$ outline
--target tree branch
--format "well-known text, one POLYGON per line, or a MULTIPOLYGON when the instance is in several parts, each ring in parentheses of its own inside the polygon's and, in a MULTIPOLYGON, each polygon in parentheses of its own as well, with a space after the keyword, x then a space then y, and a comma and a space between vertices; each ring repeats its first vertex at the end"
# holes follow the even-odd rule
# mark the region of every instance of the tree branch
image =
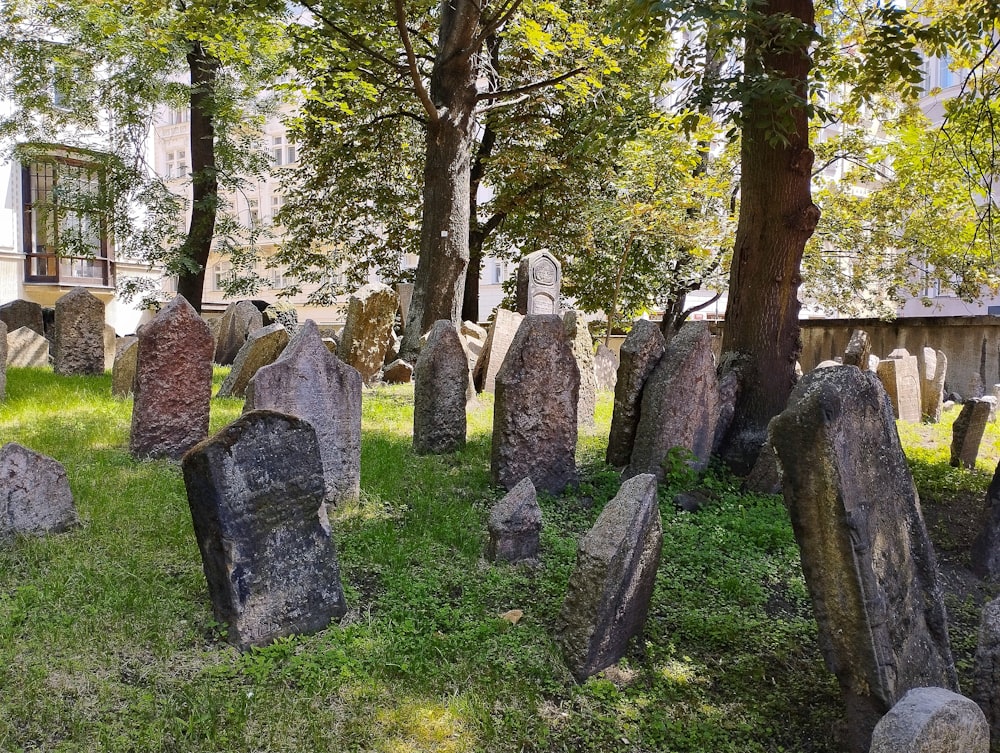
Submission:
POLYGON ((477 94, 477 101, 488 99, 497 99, 503 97, 517 97, 539 89, 557 84, 581 73, 586 70, 584 67, 579 67, 558 76, 511 89, 505 90, 487 91, 477 94))
POLYGON ((314 7, 308 0, 304 0, 302 4, 326 26, 343 38, 351 49, 365 54, 374 60, 381 62, 395 70, 399 70, 404 67, 399 65, 396 61, 391 60, 372 48, 356 36, 352 34, 314 7))
POLYGON ((426 119, 412 112, 402 110, 397 112, 381 115, 374 118, 370 121, 370 125, 386 120, 403 117, 411 119, 423 126, 427 125, 426 119))
POLYGON ((399 35, 405 49, 409 72, 417 95, 426 112, 431 123, 438 123, 440 116, 423 83, 407 28, 405 11, 402 0, 394 0, 396 24, 399 35))
POLYGON ((522 0, 511 0, 506 8, 501 7, 496 15, 492 20, 486 21, 481 31, 475 37, 466 52, 471 55, 479 49, 486 39, 493 34, 509 20, 521 5, 522 0))

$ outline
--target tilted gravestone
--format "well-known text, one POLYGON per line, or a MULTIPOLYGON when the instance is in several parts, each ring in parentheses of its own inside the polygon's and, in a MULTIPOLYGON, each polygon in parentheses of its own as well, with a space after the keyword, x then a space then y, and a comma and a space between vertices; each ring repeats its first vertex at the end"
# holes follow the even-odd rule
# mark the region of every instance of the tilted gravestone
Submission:
POLYGON ((64 467, 57 461, 15 443, 9 443, 0 448, 0 539, 20 534, 39 535, 64 531, 80 523, 64 467))
POLYGON ((844 366, 812 371, 794 388, 785 411, 771 421, 768 435, 781 467, 783 489, 819 629, 820 644, 827 666, 837 676, 847 708, 850 750, 867 750, 874 724, 910 689, 926 685, 957 689, 957 679, 949 645, 947 624, 934 552, 926 531, 912 477, 898 439, 891 407, 877 376, 844 366))
POLYGON ((397 283, 395 287, 398 299, 398 309, 402 325, 405 326, 407 319, 410 304, 413 295, 414 283, 397 283))
POLYGON ((388 384, 406 384, 411 382, 413 378, 414 367, 407 362, 401 359, 396 359, 384 367, 382 374, 382 380, 388 384))
POLYGON ((666 349, 666 341, 657 324, 641 319, 636 321, 620 349, 620 364, 617 375, 613 413, 605 462, 614 467, 621 468, 629 464, 635 440, 635 434, 639 419, 642 395, 647 380, 666 349))
POLYGON ((103 374, 105 370, 105 346, 104 342, 105 306, 101 301, 83 288, 77 288, 57 300, 55 308, 55 322, 53 356, 54 372, 64 375, 86 375, 103 374))
POLYGON ((922 416, 925 420, 935 423, 939 422, 942 410, 944 386, 947 374, 947 356, 941 351, 936 351, 925 346, 922 350, 922 357, 920 365, 922 416))
POLYGON ((864 370, 869 367, 869 357, 871 354, 871 342, 868 334, 865 330, 856 329, 852 333, 849 341, 844 353, 843 360, 843 365, 853 365, 864 370))
POLYGON ((580 388, 577 411, 578 423, 580 427, 594 427, 594 416, 596 405, 596 390, 597 390, 592 337, 582 312, 571 310, 564 313, 564 324, 580 374, 580 388))
POLYGON ((1000 599, 996 599, 984 605, 979 626, 977 648, 974 661, 972 698, 984 712, 993 740, 1000 741, 1000 599))
POLYGON ((127 336, 118 343, 115 359, 112 368, 112 396, 123 398, 133 393, 137 367, 138 351, 138 336, 127 336))
POLYGON ((337 354, 344 362, 357 369, 366 384, 373 382, 379 375, 391 339, 394 316, 399 304, 396 292, 387 285, 378 283, 364 286, 350 297, 345 325, 338 345, 337 354))
POLYGON ((889 357, 878 363, 877 373, 890 399, 896 418, 909 422, 919 423, 921 419, 921 403, 919 369, 916 357, 910 355, 903 349, 893 350, 889 357))
POLYGON ((22 327, 26 327, 41 336, 45 336, 44 322, 41 304, 20 299, 0 305, 0 321, 7 325, 8 331, 12 332, 22 327))
POLYGON ((455 326, 449 320, 438 320, 433 326, 416 362, 413 373, 414 383, 414 406, 413 447, 416 454, 437 454, 454 452, 465 446, 467 425, 466 412, 466 397, 469 375, 467 358, 455 326))
POLYGON ((495 312, 493 321, 490 326, 485 344, 477 361, 474 372, 475 387, 478 392, 494 392, 496 375, 500 368, 523 319, 522 315, 503 309, 498 308, 495 312))
POLYGON ((648 472, 662 479, 664 472, 663 463, 672 447, 680 447, 694 453, 694 467, 705 468, 712 450, 721 408, 720 391, 709 325, 703 322, 686 323, 669 342, 663 355, 645 383, 630 463, 625 472, 626 477, 648 472))
POLYGON ((991 410, 991 403, 981 398, 971 398, 963 404, 960 414, 953 423, 950 459, 950 465, 954 467, 962 467, 970 470, 975 468, 980 445, 991 410))
POLYGON ((971 564, 973 572, 979 577, 994 580, 1000 580, 1000 464, 998 464, 986 494, 985 504, 986 510, 982 528, 971 546, 971 564))
POLYGON ((27 327, 22 327, 8 333, 6 338, 7 344, 7 366, 38 368, 48 366, 50 362, 50 343, 44 336, 27 327))
POLYGON ((301 418, 311 423, 316 432, 326 485, 326 500, 332 504, 357 500, 360 492, 361 394, 362 385, 360 374, 328 351, 313 320, 306 320, 275 362, 258 370, 247 386, 244 413, 258 408, 274 410, 301 418))
POLYGON ((539 251, 529 254, 521 260, 517 271, 516 288, 516 311, 522 315, 545 314, 558 314, 560 310, 561 264, 553 255, 546 251, 539 251))
POLYGON ((530 479, 525 478, 511 489, 491 510, 488 521, 489 539, 486 552, 486 558, 491 561, 500 561, 514 563, 536 561, 538 557, 540 533, 542 524, 542 511, 538 504, 536 491, 530 479))
POLYGON ((603 343, 599 343, 594 356, 596 383, 598 391, 614 391, 616 387, 619 364, 619 359, 613 350, 603 343))
POLYGON ((497 376, 491 455, 491 479, 508 490, 527 476, 537 488, 556 495, 576 479, 575 456, 578 429, 576 412, 579 386, 579 371, 561 319, 558 315, 537 315, 524 318, 497 376))
POLYGON ((289 341, 288 329, 280 321, 255 330, 251 333, 237 355, 230 372, 220 386, 217 397, 243 397, 248 383, 255 373, 261 368, 274 362, 281 354, 289 341))
POLYGON ((248 300, 242 300, 229 305, 223 314, 219 326, 214 357, 215 364, 223 365, 232 365, 251 332, 263 327, 263 314, 253 302, 248 300))
POLYGON ((316 433, 307 421, 271 411, 254 411, 242 416, 215 436, 195 446, 182 460, 185 485, 215 617, 229 627, 227 638, 242 648, 265 644, 283 635, 314 632, 343 616, 346 607, 340 581, 339 566, 324 503, 325 485, 316 433))
POLYGON ((135 457, 178 458, 208 435, 212 379, 212 357, 213 343, 208 326, 183 296, 176 296, 158 315, 138 329, 138 346, 130 442, 130 453, 135 457))
POLYGON ((285 302, 269 304, 262 313, 262 325, 266 327, 276 324, 280 324, 286 331, 289 338, 293 336, 298 330, 299 325, 298 320, 298 313, 293 304, 285 302))
POLYGON ((870 753, 989 753, 990 730, 983 712, 973 701, 947 689, 935 687, 923 687, 910 690, 877 724, 872 735, 870 753))
POLYGON ((624 482, 615 498, 608 502, 592 528, 580 542, 576 562, 560 617, 559 643, 571 672, 579 682, 617 662, 625 653, 628 643, 644 626, 659 563, 662 541, 662 529, 657 498, 657 479, 650 474, 642 474, 624 482))

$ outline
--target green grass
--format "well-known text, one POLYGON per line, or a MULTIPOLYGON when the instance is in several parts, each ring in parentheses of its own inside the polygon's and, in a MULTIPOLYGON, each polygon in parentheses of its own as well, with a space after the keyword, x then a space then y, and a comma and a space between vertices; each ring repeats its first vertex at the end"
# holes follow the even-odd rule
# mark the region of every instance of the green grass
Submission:
MULTIPOLYGON (((416 456, 411 452, 412 390, 404 386, 364 391, 361 502, 336 511, 334 523, 349 611, 340 625, 241 654, 227 644, 212 616, 179 468, 172 462, 136 462, 126 453, 131 402, 111 399, 109 377, 64 378, 42 370, 9 369, 7 401, 0 408, 1 435, 58 459, 66 466, 83 524, 71 533, 18 541, 0 551, 0 751, 566 751, 834 751, 841 709, 835 682, 823 667, 794 541, 780 497, 743 495, 721 471, 704 480, 716 500, 696 515, 674 511, 673 494, 698 482, 688 473, 676 472, 660 494, 665 546, 645 634, 619 666, 578 686, 567 671, 552 637, 579 539, 618 488, 617 476, 602 464, 612 401, 602 396, 595 429, 580 434, 580 488, 557 498, 543 496, 542 564, 533 570, 483 562, 487 512, 502 493, 489 485, 490 395, 470 416, 469 445, 455 456, 416 456), (515 626, 499 617, 513 608, 525 614, 515 626)), ((937 456, 926 457, 923 484, 984 486, 981 474, 941 472, 937 456)), ((212 406, 213 432, 240 415, 241 400, 215 399, 212 406)))

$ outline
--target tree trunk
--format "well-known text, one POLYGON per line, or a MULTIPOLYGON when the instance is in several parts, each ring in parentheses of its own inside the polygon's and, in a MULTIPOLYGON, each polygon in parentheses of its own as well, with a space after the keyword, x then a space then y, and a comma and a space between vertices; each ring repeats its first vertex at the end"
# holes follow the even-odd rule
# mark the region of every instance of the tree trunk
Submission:
POLYGON ((206 53, 198 42, 192 44, 187 56, 191 83, 190 106, 190 144, 192 179, 192 213, 188 234, 180 250, 181 266, 178 276, 177 292, 187 300, 197 311, 201 311, 207 264, 214 234, 218 204, 218 184, 215 160, 214 129, 214 97, 217 74, 220 66, 219 61, 206 53))
POLYGON ((779 102, 751 94, 745 99, 742 150, 741 202, 731 272, 723 345, 727 366, 738 370, 740 387, 732 423, 720 453, 736 472, 748 472, 756 460, 770 419, 784 409, 795 380, 795 363, 801 348, 798 318, 799 308, 800 264, 806 243, 818 223, 819 211, 811 200, 810 181, 813 154, 809 148, 806 103, 806 81, 811 65, 807 49, 808 35, 799 32, 796 45, 775 43, 783 18, 795 17, 812 30, 814 19, 812 0, 768 0, 761 8, 765 23, 751 25, 745 52, 749 74, 760 74, 761 67, 793 82, 797 98, 779 102), (786 142, 775 143, 776 111, 787 111, 786 142))
POLYGON ((479 288, 483 257, 483 243, 485 239, 481 231, 474 229, 470 229, 469 248, 469 263, 466 271, 464 287, 464 292, 461 317, 463 321, 479 322, 479 288))

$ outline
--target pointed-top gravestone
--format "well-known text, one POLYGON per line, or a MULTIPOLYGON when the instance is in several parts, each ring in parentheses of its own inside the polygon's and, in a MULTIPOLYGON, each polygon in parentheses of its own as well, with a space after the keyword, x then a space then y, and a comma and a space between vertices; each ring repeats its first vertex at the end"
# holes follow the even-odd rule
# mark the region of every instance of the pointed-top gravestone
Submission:
POLYGON ((86 375, 103 374, 105 370, 105 345, 104 341, 105 307, 103 303, 84 288, 77 288, 57 300, 55 308, 55 327, 53 352, 54 372, 65 375, 86 375))
POLYGON ((594 427, 594 415, 596 404, 596 393, 597 389, 592 337, 582 312, 571 310, 564 313, 564 325, 574 353, 580 374, 580 389, 577 412, 579 427, 594 427))
POLYGON ((0 539, 17 534, 40 536, 49 533, 61 532, 80 523, 64 467, 58 461, 15 443, 7 443, 0 450, 0 539))
POLYGON ((326 486, 326 499, 331 505, 358 499, 360 488, 361 379, 359 372, 331 354, 324 344, 314 320, 306 320, 275 362, 258 370, 247 386, 244 410, 269 409, 299 417, 311 423, 316 432, 326 486))
POLYGON ((288 329, 279 321, 267 326, 254 330, 238 353, 229 374, 221 385, 217 397, 243 397, 248 383, 255 373, 262 367, 273 363, 280 355, 289 342, 288 329))
POLYGON ((621 468, 629 464, 633 450, 636 428, 638 424, 642 396, 646 381, 661 358, 666 348, 666 341, 657 324, 641 319, 636 321, 620 349, 620 362, 616 381, 614 407, 605 462, 614 467, 621 468))
POLYGON ((21 299, 16 300, 0 305, 0 320, 7 325, 8 331, 12 332, 22 327, 26 327, 43 337, 45 333, 42 309, 40 304, 21 299))
POLYGON ((529 254, 521 260, 518 268, 516 284, 516 294, 517 312, 523 315, 548 314, 558 314, 560 310, 561 264, 553 255, 543 250, 529 254))
POLYGON ((186 451, 208 435, 212 377, 213 342, 208 326, 182 295, 176 297, 153 318, 139 329, 130 442, 130 451, 133 456, 179 459, 186 451))
POLYGON ((414 386, 414 409, 413 446, 416 454, 437 454, 455 452, 466 445, 466 397, 469 375, 467 358, 455 326, 449 320, 438 320, 432 327, 427 342, 422 348, 413 372, 414 386))
POLYGON ((27 327, 21 327, 7 334, 7 366, 40 368, 50 365, 50 343, 44 336, 27 327))
POLYGON ((263 326, 263 314, 253 302, 248 300, 242 300, 229 305, 223 314, 219 326, 217 343, 215 349, 214 361, 220 365, 231 365, 234 361, 252 331, 259 329, 263 326))
POLYGON ((357 369, 366 385, 376 380, 381 370, 387 350, 391 341, 394 317, 399 304, 397 293, 387 285, 377 283, 362 287, 350 297, 345 325, 338 344, 337 355, 346 363, 357 369))
POLYGON ((537 561, 539 549, 539 541, 542 524, 542 511, 538 504, 536 491, 530 479, 525 478, 511 489, 491 510, 488 522, 489 540, 486 552, 486 558, 491 561, 500 561, 513 563, 537 561))

